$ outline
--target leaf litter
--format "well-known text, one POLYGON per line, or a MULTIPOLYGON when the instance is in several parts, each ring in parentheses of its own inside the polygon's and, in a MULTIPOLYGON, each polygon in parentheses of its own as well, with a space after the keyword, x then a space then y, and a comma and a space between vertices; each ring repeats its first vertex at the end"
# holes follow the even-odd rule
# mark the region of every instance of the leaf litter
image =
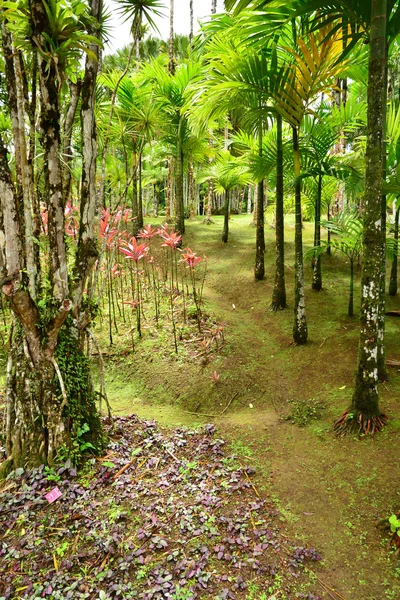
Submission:
POLYGON ((20 598, 57 600, 76 599, 138 599, 142 600, 211 598, 218 600, 246 598, 249 586, 258 586, 270 596, 278 589, 289 598, 319 599, 315 594, 296 592, 307 562, 321 560, 317 550, 299 547, 280 532, 280 515, 275 505, 258 493, 253 481, 255 469, 243 465, 216 434, 216 427, 209 423, 196 430, 181 427, 174 430, 163 429, 154 421, 149 421, 133 416, 113 418, 113 428, 106 423, 110 437, 106 457, 90 459, 79 474, 70 463, 50 471, 43 466, 26 473, 19 469, 0 491, 0 599, 20 598), (50 506, 46 497, 56 486, 61 494, 50 506))

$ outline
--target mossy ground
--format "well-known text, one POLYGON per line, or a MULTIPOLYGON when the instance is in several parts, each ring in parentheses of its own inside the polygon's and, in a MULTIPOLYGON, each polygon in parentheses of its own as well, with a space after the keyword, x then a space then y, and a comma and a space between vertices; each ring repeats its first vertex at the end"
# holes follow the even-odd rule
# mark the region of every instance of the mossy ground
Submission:
MULTIPOLYGON (((133 413, 157 419, 167 425, 198 423, 211 418, 188 413, 219 414, 231 402, 228 411, 217 422, 222 434, 251 451, 251 459, 258 468, 258 485, 276 499, 285 520, 288 534, 316 547, 325 557, 320 577, 347 600, 391 600, 400 596, 400 565, 388 548, 388 539, 376 526, 379 519, 385 518, 400 507, 399 486, 400 377, 397 369, 390 369, 390 380, 380 387, 382 408, 392 419, 385 431, 374 439, 335 439, 332 433, 332 422, 350 402, 357 356, 358 319, 347 317, 349 275, 346 260, 338 254, 323 257, 323 290, 318 293, 311 291, 311 264, 305 263, 306 293, 309 343, 302 347, 292 347, 294 256, 293 249, 294 227, 292 216, 286 219, 285 259, 288 308, 276 314, 269 310, 274 279, 274 229, 266 224, 266 278, 261 282, 253 281, 255 230, 248 215, 231 217, 229 243, 221 243, 222 217, 215 217, 212 225, 203 225, 201 219, 189 223, 183 244, 208 257, 204 309, 225 325, 225 347, 219 352, 201 361, 191 359, 183 352, 177 356, 166 346, 163 352, 153 353, 151 339, 144 337, 134 353, 120 354, 123 341, 117 341, 106 362, 108 393, 115 413, 133 413), (306 403, 311 399, 325 408, 304 428, 282 419, 292 412, 294 402, 306 403), (217 384, 211 379, 214 369, 221 377, 217 384)), ((388 317, 386 330, 387 356, 400 359, 399 322, 388 317)), ((312 246, 312 226, 305 223, 304 248, 312 246)), ((355 292, 355 312, 359 306, 359 281, 357 276, 355 292)), ((389 298, 388 308, 398 308, 398 298, 389 298)))

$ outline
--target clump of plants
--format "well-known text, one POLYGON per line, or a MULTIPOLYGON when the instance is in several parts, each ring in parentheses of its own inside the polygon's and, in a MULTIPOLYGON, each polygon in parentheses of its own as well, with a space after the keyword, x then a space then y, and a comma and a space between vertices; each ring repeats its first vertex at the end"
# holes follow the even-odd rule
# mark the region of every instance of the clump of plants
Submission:
POLYGON ((286 418, 284 419, 300 427, 304 427, 308 425, 312 422, 322 418, 325 407, 323 403, 315 399, 311 399, 309 400, 289 400, 288 402, 291 408, 290 412, 286 418))
POLYGON ((200 346, 209 336, 210 324, 203 310, 203 290, 207 267, 207 261, 189 248, 181 249, 182 237, 166 224, 158 228, 147 225, 134 237, 129 230, 130 210, 118 211, 114 214, 104 209, 102 215, 99 234, 103 248, 96 270, 95 283, 91 292, 94 297, 98 297, 100 305, 105 309, 100 320, 100 328, 107 327, 110 346, 114 344, 115 336, 127 335, 133 351, 146 331, 156 338, 163 332, 169 332, 172 339, 173 350, 177 355, 180 347, 189 340, 198 342, 200 346))
POLYGON ((396 553, 400 553, 400 513, 392 514, 389 520, 390 530, 392 534, 391 541, 391 545, 397 548, 396 553))

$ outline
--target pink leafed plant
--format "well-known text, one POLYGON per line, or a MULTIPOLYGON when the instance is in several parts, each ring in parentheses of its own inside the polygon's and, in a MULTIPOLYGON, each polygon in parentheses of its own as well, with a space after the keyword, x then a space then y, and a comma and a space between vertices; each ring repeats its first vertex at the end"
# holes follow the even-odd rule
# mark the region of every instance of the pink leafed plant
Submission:
POLYGON ((162 226, 158 231, 158 235, 165 241, 160 245, 163 247, 169 247, 172 249, 176 249, 180 244, 183 237, 172 230, 169 230, 166 226, 162 226))
POLYGON ((192 269, 199 263, 202 261, 202 257, 199 256, 190 249, 191 248, 187 248, 183 251, 182 255, 183 261, 192 269))
POLYGON ((154 228, 149 224, 150 225, 147 225, 142 229, 138 235, 139 238, 147 240, 150 240, 155 236, 159 234, 159 230, 158 230, 154 228))
POLYGON ((120 246, 120 250, 128 259, 132 259, 137 263, 148 254, 149 248, 145 243, 139 244, 134 236, 132 237, 130 242, 125 244, 127 246, 120 246))

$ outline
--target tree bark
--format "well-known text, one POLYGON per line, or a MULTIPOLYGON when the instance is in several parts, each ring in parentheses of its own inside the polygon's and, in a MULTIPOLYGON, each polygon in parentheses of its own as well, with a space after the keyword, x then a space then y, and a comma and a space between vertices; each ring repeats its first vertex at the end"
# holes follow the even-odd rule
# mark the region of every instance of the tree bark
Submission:
MULTIPOLYGON (((387 216, 387 198, 386 193, 382 189, 381 200, 381 231, 380 242, 381 246, 380 291, 380 297, 378 321, 378 375, 379 381, 386 381, 388 378, 388 372, 386 364, 385 337, 386 289, 386 238, 387 216)), ((385 49, 385 62, 384 85, 384 106, 383 129, 383 142, 382 175, 383 181, 386 181, 387 170, 386 129, 386 115, 388 78, 388 65, 389 53, 388 42, 386 38, 385 49)))
MULTIPOLYGON (((50 285, 40 305, 36 305, 29 286, 25 284, 23 275, 25 256, 24 249, 31 251, 26 239, 29 232, 21 205, 21 195, 13 182, 4 145, 0 139, 0 227, 4 234, 0 236, 2 275, 2 291, 8 300, 14 317, 14 332, 7 372, 7 464, 14 466, 29 466, 43 462, 51 464, 61 445, 74 438, 76 451, 78 429, 84 422, 88 423, 93 441, 97 440, 94 450, 101 445, 102 435, 92 390, 89 384, 89 363, 83 363, 81 340, 84 328, 91 316, 82 308, 82 298, 88 275, 97 256, 94 239, 96 146, 95 141, 94 98, 97 63, 92 54, 86 64, 82 98, 83 172, 80 227, 76 259, 70 288, 66 253, 64 219, 64 196, 61 162, 61 130, 59 104, 61 84, 56 63, 41 51, 38 68, 41 113, 40 118, 44 168, 44 197, 48 213, 48 229, 46 253, 41 256, 49 275, 50 285)), ((36 49, 45 47, 52 32, 42 0, 32 0, 29 5, 33 30, 33 55, 36 59, 36 49)), ((14 80, 20 104, 27 84, 21 67, 14 80)), ((92 0, 92 14, 99 22, 101 15, 101 1, 92 0)), ((32 102, 36 104, 35 92, 36 74, 34 68, 31 88, 32 102)), ((21 132, 13 132, 17 140, 21 143, 21 132)), ((99 50, 94 44, 92 50, 94 54, 99 50)), ((98 29, 88 32, 96 36, 98 29)), ((13 96, 13 81, 9 87, 13 96)), ((29 116, 32 126, 33 110, 29 116)))
POLYGON ((264 183, 262 180, 258 185, 258 191, 256 211, 256 249, 255 272, 255 280, 263 280, 265 273, 264 261, 265 247, 264 222, 264 183))
POLYGON ((72 172, 71 173, 72 151, 72 139, 73 125, 77 109, 81 88, 81 82, 79 79, 77 83, 69 82, 70 98, 68 107, 65 119, 63 141, 63 160, 64 164, 63 175, 64 201, 64 205, 66 204, 69 198, 71 190, 72 172))
POLYGON ((170 27, 169 50, 169 65, 168 63, 169 72, 173 75, 175 74, 175 70, 174 47, 174 0, 170 0, 170 27))
POLYGON ((301 191, 301 182, 300 178, 301 170, 301 161, 297 128, 293 127, 294 172, 295 176, 295 293, 293 339, 296 344, 301 345, 307 343, 308 333, 305 306, 304 273, 303 264, 302 235, 301 191))
POLYGON ((194 171, 193 160, 191 159, 189 163, 189 195, 190 219, 193 220, 195 219, 195 192, 194 171))
POLYGON ((190 0, 190 31, 189 38, 191 48, 193 44, 194 32, 194 17, 193 4, 193 0, 190 0))
POLYGON ((132 232, 135 237, 139 232, 139 215, 138 192, 138 156, 136 150, 134 150, 133 155, 133 163, 132 167, 133 171, 132 182, 132 232))
POLYGON ((276 260, 275 281, 272 299, 271 309, 275 310, 284 309, 286 305, 285 275, 284 270, 284 198, 283 187, 284 183, 283 178, 283 151, 282 128, 282 117, 278 113, 276 118, 277 128, 277 152, 276 175, 276 200, 275 221, 276 243, 276 260))
POLYGON ((143 201, 142 178, 142 155, 141 151, 139 155, 138 170, 138 225, 139 232, 143 228, 144 224, 143 211, 143 201))
POLYGON ((395 220, 394 236, 395 248, 395 252, 392 263, 390 278, 389 291, 389 295, 396 296, 397 292, 398 284, 398 250, 399 246, 398 242, 399 236, 399 225, 400 205, 400 201, 399 197, 396 201, 397 203, 396 207, 395 220))
POLYGON ((176 187, 175 198, 175 231, 181 235, 185 234, 184 209, 184 194, 183 187, 184 183, 183 174, 183 169, 184 159, 180 137, 180 132, 178 132, 177 154, 175 168, 175 183, 176 187))
POLYGON ((225 190, 224 214, 224 223, 222 235, 222 240, 223 244, 228 242, 229 228, 229 214, 230 196, 230 192, 227 190, 225 190))
MULTIPOLYGON (((319 249, 321 242, 321 208, 322 186, 322 174, 319 174, 318 179, 317 195, 316 199, 315 214, 315 247, 319 249)), ((312 290, 319 291, 323 288, 322 286, 321 253, 318 250, 314 258, 312 290)))
MULTIPOLYGON (((264 219, 264 182, 262 179, 258 184, 258 191, 256 211, 256 248, 255 271, 255 280, 263 280, 265 273, 264 259, 265 251, 265 242, 264 219)), ((262 156, 262 125, 260 124, 258 133, 259 141, 259 156, 262 156)))
MULTIPOLYGON (((203 222, 208 225, 212 223, 212 211, 214 195, 214 183, 212 178, 208 179, 207 203, 205 213, 205 218, 203 222)), ((209 148, 213 148, 214 143, 213 142, 213 134, 212 130, 209 130, 209 148)), ((210 158, 209 163, 211 166, 212 158, 210 158)))
POLYGON ((349 422, 362 431, 369 432, 368 427, 380 428, 380 414, 378 392, 379 315, 381 299, 380 288, 381 282, 380 278, 382 259, 382 252, 384 232, 382 222, 382 171, 384 147, 383 143, 386 93, 385 92, 387 0, 371 0, 370 54, 369 59, 368 103, 365 202, 363 228, 363 256, 361 282, 361 310, 358 364, 349 422))
MULTIPOLYGON (((73 294, 73 300, 75 308, 80 306, 89 273, 93 268, 98 256, 97 242, 95 235, 96 195, 96 176, 97 136, 94 106, 95 102, 95 92, 100 56, 100 47, 96 44, 90 44, 91 55, 86 56, 84 80, 82 84, 81 103, 81 120, 83 152, 80 209, 80 223, 77 250, 74 271, 77 281, 73 294)), ((90 0, 91 13, 97 23, 101 22, 103 0, 90 0)), ((100 37, 100 32, 96 29, 89 28, 89 33, 96 37, 100 37)))
POLYGON ((354 316, 354 258, 355 257, 351 256, 350 261, 350 288, 349 299, 348 316, 350 317, 354 316))

